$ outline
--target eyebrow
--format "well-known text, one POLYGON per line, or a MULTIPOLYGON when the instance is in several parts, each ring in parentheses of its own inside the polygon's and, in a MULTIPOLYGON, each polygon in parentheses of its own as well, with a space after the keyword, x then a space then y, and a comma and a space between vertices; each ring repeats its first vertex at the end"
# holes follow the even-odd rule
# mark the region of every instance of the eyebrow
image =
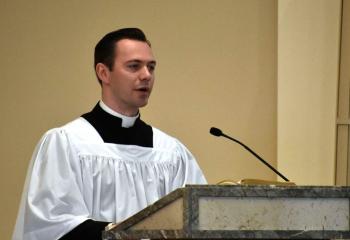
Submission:
POLYGON ((157 61, 156 63, 156 60, 147 61, 143 61, 139 59, 132 59, 126 62, 127 63, 135 62, 138 63, 142 63, 146 62, 148 64, 152 64, 156 65, 157 61))

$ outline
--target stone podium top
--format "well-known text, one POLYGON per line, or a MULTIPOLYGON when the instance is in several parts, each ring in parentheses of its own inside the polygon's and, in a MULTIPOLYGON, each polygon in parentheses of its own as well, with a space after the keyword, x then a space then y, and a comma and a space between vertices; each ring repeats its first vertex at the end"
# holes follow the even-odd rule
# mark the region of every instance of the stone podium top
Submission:
POLYGON ((350 239, 350 222, 349 218, 350 212, 349 208, 350 202, 350 187, 320 186, 278 186, 272 185, 268 186, 258 185, 253 186, 241 185, 188 185, 184 188, 178 189, 131 217, 122 222, 113 228, 103 233, 103 239, 107 240, 116 239, 139 239, 143 238, 156 239, 287 239, 350 239))

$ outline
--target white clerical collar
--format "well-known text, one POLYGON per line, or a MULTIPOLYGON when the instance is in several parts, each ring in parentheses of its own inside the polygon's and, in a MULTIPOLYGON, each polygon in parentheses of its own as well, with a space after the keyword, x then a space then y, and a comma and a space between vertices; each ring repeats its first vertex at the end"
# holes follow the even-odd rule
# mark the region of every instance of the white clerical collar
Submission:
POLYGON ((132 127, 134 124, 136 120, 139 116, 139 112, 136 116, 131 117, 123 115, 115 111, 109 107, 101 100, 99 102, 100 107, 105 111, 110 114, 119 118, 122 120, 122 127, 127 128, 132 127))

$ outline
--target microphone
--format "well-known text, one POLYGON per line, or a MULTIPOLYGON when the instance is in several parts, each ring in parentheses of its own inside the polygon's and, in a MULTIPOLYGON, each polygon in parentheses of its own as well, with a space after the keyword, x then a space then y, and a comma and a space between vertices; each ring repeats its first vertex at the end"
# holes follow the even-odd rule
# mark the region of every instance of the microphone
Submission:
POLYGON ((242 146, 252 154, 256 157, 264 164, 268 167, 283 179, 288 182, 290 181, 267 162, 263 159, 256 153, 251 149, 243 143, 238 140, 235 139, 223 133, 220 129, 213 127, 211 128, 210 129, 210 133, 215 136, 219 137, 222 136, 231 140, 241 145, 242 146))

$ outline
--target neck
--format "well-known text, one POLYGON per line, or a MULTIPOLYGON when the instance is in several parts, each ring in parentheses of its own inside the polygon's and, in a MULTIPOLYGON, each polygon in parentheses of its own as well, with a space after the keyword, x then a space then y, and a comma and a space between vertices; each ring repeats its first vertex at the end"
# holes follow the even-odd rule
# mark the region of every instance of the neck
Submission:
POLYGON ((122 127, 127 128, 132 127, 134 124, 136 120, 139 116, 139 113, 133 116, 127 116, 123 114, 116 111, 115 111, 103 102, 103 100, 102 99, 99 103, 100 107, 106 112, 112 115, 121 119, 122 121, 122 127))
POLYGON ((112 101, 108 101, 109 98, 105 98, 102 94, 102 100, 104 104, 114 111, 125 116, 130 117, 137 116, 139 114, 139 110, 138 108, 132 109, 124 107, 121 106, 112 101))

